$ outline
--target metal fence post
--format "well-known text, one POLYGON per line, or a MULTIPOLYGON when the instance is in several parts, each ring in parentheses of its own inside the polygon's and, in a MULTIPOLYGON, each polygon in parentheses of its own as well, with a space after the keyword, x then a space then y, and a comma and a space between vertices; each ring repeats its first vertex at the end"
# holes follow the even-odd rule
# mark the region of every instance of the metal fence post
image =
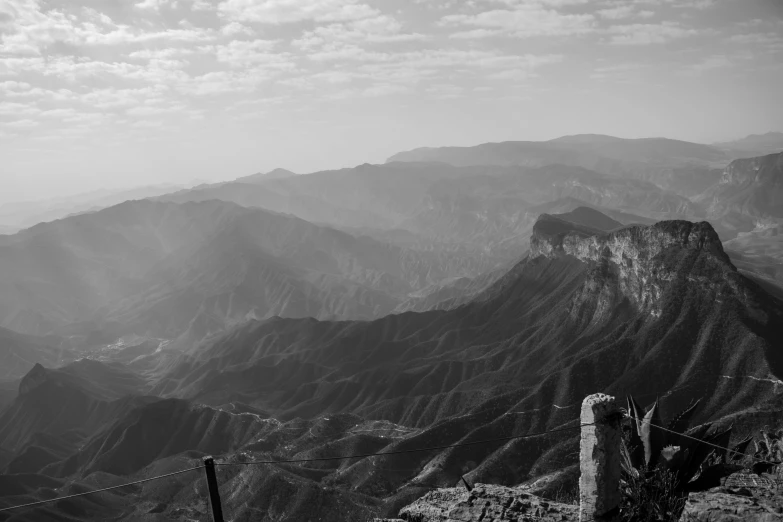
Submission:
POLYGON ((208 456, 203 458, 207 483, 209 491, 209 495, 212 512, 213 522, 224 522, 218 484, 215 469, 214 461, 212 456, 208 456))

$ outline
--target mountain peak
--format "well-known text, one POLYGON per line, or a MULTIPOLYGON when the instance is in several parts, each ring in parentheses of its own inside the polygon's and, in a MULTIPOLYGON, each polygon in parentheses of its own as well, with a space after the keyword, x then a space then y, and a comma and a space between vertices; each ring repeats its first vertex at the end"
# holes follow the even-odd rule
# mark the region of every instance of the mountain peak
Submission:
POLYGON ((534 227, 530 243, 530 259, 541 257, 552 258, 569 255, 600 268, 591 276, 595 288, 603 288, 608 280, 616 280, 618 284, 615 288, 638 307, 656 316, 660 315, 661 297, 671 281, 686 273, 688 279, 710 286, 716 281, 714 270, 736 272, 735 268, 724 251, 719 236, 712 226, 706 222, 695 223, 681 220, 662 221, 652 225, 631 225, 608 233, 586 227, 548 215, 542 215, 534 227), (708 254, 703 263, 698 263, 696 258, 708 254), (690 258, 685 269, 684 261, 690 258))
POLYGON ((23 395, 28 393, 37 388, 46 381, 49 379, 49 371, 39 363, 36 363, 33 367, 21 380, 19 386, 19 395, 23 395))
POLYGON ((283 179, 296 176, 298 174, 283 168, 277 168, 266 173, 258 173, 236 179, 235 182, 239 183, 254 184, 263 183, 269 181, 283 179))
POLYGON ((659 254, 667 248, 674 247, 703 250, 730 264, 729 258, 723 250, 721 241, 717 233, 709 222, 694 222, 681 220, 661 221, 652 225, 631 225, 608 233, 601 230, 572 222, 552 215, 542 214, 534 226, 531 242, 531 257, 545 256, 550 257, 561 253, 584 259, 598 260, 603 257, 607 257, 619 259, 629 254, 629 250, 643 254, 649 259, 659 254))

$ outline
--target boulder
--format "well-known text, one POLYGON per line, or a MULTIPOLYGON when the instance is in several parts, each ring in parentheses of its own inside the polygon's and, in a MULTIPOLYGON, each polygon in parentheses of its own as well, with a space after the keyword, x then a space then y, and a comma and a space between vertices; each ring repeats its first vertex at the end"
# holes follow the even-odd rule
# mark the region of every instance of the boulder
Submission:
POLYGON ((579 519, 578 506, 551 502, 530 494, 525 489, 481 484, 477 484, 470 492, 463 488, 440 489, 429 493, 425 496, 401 510, 399 516, 404 519, 425 522, 516 522, 530 519, 549 522, 560 521, 575 521, 579 519))

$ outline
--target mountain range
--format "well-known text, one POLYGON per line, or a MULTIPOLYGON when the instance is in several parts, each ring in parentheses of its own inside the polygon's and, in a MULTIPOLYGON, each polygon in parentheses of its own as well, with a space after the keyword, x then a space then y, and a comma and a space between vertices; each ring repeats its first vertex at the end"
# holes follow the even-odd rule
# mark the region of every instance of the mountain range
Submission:
MULTIPOLYGON (((545 497, 574 487, 578 473, 579 407, 584 396, 600 391, 620 397, 630 393, 646 405, 658 399, 664 419, 701 398, 694 421, 734 426, 736 438, 778 420, 783 412, 783 250, 778 232, 783 222, 778 195, 783 174, 783 153, 735 158, 733 148, 659 139, 632 140, 581 134, 544 142, 513 142, 401 152, 385 163, 302 175, 279 169, 226 182, 200 185, 88 209, 0 237, 0 508, 192 469, 206 455, 216 456, 224 511, 231 520, 360 520, 393 514, 434 488, 455 486, 462 480, 511 486, 536 483, 545 497)), ((0 520, 199 520, 208 518, 209 502, 201 469, 138 485, 0 514, 0 520)))

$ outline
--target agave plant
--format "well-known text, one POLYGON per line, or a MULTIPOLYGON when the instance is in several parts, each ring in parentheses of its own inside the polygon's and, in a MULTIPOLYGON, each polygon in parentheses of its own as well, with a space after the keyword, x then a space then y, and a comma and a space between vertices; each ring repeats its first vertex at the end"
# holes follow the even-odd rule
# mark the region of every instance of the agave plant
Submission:
POLYGON ((630 419, 630 425, 622 448, 623 468, 627 478, 639 479, 642 475, 664 470, 673 475, 677 491, 684 492, 701 490, 720 485, 720 479, 744 468, 739 464, 753 436, 748 436, 729 450, 728 446, 733 428, 711 431, 712 423, 703 424, 690 429, 689 425, 700 401, 694 402, 664 425, 660 416, 658 400, 645 413, 632 397, 627 396, 627 412, 630 419))
POLYGON ((756 450, 753 456, 756 462, 753 467, 754 472, 761 473, 767 473, 772 471, 782 463, 783 459, 783 428, 774 433, 766 427, 760 430, 761 438, 755 442, 756 450))

